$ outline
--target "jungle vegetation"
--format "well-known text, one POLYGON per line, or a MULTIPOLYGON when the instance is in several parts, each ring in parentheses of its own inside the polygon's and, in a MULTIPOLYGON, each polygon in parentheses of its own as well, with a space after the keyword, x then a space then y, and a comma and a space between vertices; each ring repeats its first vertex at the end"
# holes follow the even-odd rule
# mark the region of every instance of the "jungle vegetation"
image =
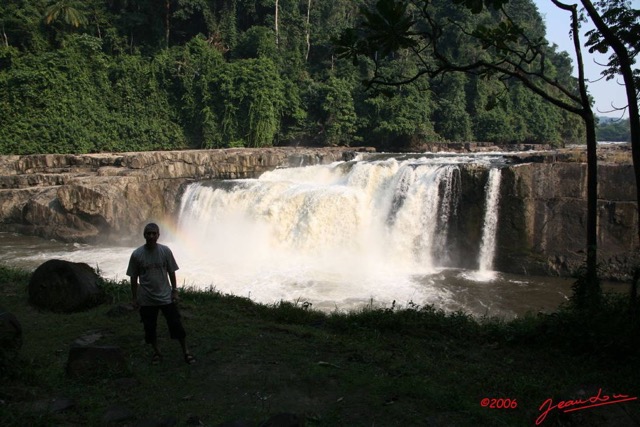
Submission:
POLYGON ((630 124, 628 119, 620 120, 613 119, 606 117, 600 117, 598 127, 596 130, 598 139, 598 141, 615 142, 630 142, 630 124))
MULTIPOLYGON (((370 145, 387 150, 406 150, 423 142, 482 141, 501 143, 549 143, 556 146, 584 142, 584 127, 578 118, 529 92, 521 83, 449 72, 398 87, 379 88, 362 84, 374 75, 399 76, 420 68, 415 57, 398 57, 380 67, 376 60, 351 61, 336 54, 336 39, 360 19, 360 6, 372 6, 373 0, 328 0, 165 0, 159 3, 146 0, 7 0, 0 10, 0 148, 0 154, 65 153, 270 146, 275 145, 370 145)), ((451 2, 439 2, 439 17, 459 23, 486 22, 496 18, 489 12, 474 14, 451 2)), ((547 66, 561 79, 571 83, 572 65, 569 55, 553 46, 546 46, 547 66)), ((523 7, 515 9, 539 36, 545 37, 544 23, 531 0, 522 0, 523 7)), ((476 53, 477 45, 452 38, 440 47, 459 56, 476 53)))

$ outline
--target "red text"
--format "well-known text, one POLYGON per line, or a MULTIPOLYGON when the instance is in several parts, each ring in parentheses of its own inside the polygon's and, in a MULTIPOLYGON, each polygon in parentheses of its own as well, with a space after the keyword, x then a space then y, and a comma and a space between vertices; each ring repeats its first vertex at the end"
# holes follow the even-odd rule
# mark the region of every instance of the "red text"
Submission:
POLYGON ((506 398, 507 399, 499 398, 483 398, 480 403, 482 407, 488 407, 492 409, 514 409, 518 406, 516 399, 512 399, 506 398))
POLYGON ((556 404, 553 404, 552 398, 546 399, 538 409, 541 413, 535 422, 536 426, 542 424, 550 412, 556 409, 566 413, 600 406, 611 404, 637 400, 637 397, 632 397, 623 394, 603 395, 601 389, 599 389, 597 394, 591 397, 584 399, 580 399, 560 401, 556 404))

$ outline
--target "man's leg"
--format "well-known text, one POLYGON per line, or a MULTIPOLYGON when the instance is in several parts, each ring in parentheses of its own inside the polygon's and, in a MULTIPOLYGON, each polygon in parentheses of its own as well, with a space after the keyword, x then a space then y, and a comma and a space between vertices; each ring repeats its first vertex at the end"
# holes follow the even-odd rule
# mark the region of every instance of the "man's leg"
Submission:
POLYGON ((167 305, 162 306, 161 309, 166 320, 170 334, 170 338, 178 340, 181 346, 183 353, 186 362, 190 364, 195 362, 195 358, 190 353, 186 343, 186 332, 182 324, 180 314, 175 303, 172 303, 167 305))
POLYGON ((141 306, 139 311, 144 328, 145 336, 145 342, 151 345, 154 351, 153 362, 156 363, 160 361, 161 357, 161 353, 157 344, 157 319, 159 308, 158 306, 141 306))

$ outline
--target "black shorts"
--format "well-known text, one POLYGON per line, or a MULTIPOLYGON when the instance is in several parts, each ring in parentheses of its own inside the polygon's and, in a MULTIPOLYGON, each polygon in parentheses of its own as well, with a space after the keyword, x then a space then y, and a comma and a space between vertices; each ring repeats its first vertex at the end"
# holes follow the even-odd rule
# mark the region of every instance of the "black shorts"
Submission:
POLYGON ((162 311, 164 317, 165 317, 171 338, 179 340, 186 338, 186 333, 181 321, 181 317, 179 312, 175 303, 158 306, 141 306, 139 311, 140 313, 141 321, 144 325, 145 337, 145 343, 154 343, 157 339, 157 324, 158 312, 162 311))

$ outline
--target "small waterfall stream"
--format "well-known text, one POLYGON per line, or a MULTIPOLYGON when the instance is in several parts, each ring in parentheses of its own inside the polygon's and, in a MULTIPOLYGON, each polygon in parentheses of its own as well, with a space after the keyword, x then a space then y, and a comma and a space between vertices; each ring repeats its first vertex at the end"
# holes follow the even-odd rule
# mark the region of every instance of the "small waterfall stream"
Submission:
POLYGON ((485 188, 486 200, 486 204, 483 231, 480 249, 479 262, 479 272, 484 273, 491 271, 493 266, 493 260, 495 252, 496 236, 498 220, 499 194, 501 175, 500 169, 493 167, 490 171, 488 180, 485 188))

